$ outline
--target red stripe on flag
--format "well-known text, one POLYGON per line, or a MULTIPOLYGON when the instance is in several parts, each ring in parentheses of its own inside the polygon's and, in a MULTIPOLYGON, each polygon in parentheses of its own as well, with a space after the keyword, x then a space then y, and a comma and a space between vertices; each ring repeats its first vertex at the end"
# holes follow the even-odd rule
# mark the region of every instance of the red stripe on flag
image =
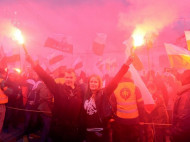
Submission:
POLYGON ((49 64, 51 65, 56 63, 62 60, 63 60, 64 56, 63 58, 63 55, 59 55, 57 56, 56 56, 49 60, 49 64))
POLYGON ((7 63, 10 63, 20 61, 20 55, 18 54, 14 54, 16 55, 8 56, 6 58, 7 63))
POLYGON ((74 68, 75 70, 79 69, 83 67, 83 62, 80 62, 76 64, 74 68))
POLYGON ((73 45, 67 42, 68 41, 64 42, 60 42, 52 38, 47 38, 47 40, 45 42, 44 46, 47 47, 51 48, 65 52, 69 53, 73 53, 73 45))
POLYGON ((47 40, 46 40, 44 45, 45 47, 56 48, 58 46, 59 42, 56 40, 52 38, 47 38, 47 40))

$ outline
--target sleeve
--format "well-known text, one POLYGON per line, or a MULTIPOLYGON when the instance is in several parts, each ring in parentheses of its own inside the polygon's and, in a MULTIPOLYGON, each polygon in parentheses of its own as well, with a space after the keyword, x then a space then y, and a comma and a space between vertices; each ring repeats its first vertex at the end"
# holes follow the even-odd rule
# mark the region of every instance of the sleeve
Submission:
POLYGON ((33 68, 41 79, 46 85, 47 87, 53 95, 55 95, 57 91, 57 85, 53 78, 49 75, 38 65, 34 67, 33 68))
POLYGON ((108 85, 104 90, 104 93, 108 95, 109 97, 116 88, 118 84, 127 71, 128 71, 129 68, 130 67, 124 64, 119 71, 108 85))

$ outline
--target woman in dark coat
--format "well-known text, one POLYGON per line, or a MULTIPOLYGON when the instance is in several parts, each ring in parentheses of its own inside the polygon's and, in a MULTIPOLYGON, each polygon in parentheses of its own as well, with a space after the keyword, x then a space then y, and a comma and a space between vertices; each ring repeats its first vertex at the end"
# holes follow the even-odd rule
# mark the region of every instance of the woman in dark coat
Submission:
POLYGON ((109 119, 112 114, 112 111, 111 106, 109 103, 109 98, 110 96, 117 86, 117 85, 121 79, 128 70, 129 66, 132 62, 132 58, 130 57, 127 61, 121 68, 120 70, 113 79, 107 87, 102 89, 102 81, 100 77, 98 75, 94 75, 90 76, 88 84, 88 88, 86 93, 84 97, 84 101, 82 121, 84 125, 86 136, 86 141, 89 142, 95 142, 99 141, 100 142, 104 142, 109 141, 109 132, 107 127, 108 125, 109 119))

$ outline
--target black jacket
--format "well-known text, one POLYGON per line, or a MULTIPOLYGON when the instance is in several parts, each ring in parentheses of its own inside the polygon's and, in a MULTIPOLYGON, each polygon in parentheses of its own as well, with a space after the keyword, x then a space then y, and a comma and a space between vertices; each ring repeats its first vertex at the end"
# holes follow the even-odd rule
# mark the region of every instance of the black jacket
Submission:
POLYGON ((77 128, 79 125, 79 117, 82 105, 81 89, 77 86, 73 89, 70 87, 66 85, 62 84, 56 84, 56 83, 53 78, 48 75, 40 66, 35 66, 34 69, 42 80, 47 86, 50 91, 54 96, 54 107, 52 112, 53 126, 56 126, 64 128, 68 128, 73 127, 77 128))
POLYGON ((171 130, 172 138, 173 136, 174 141, 190 141, 190 84, 189 84, 182 86, 182 87, 179 92, 174 105, 173 116, 173 122, 171 130))
MULTIPOLYGON (((108 107, 111 107, 109 100, 110 96, 112 93, 116 88, 119 82, 124 75, 128 70, 129 67, 125 65, 123 65, 119 71, 113 79, 106 88, 99 90, 95 96, 95 102, 97 111, 99 118, 99 120, 102 125, 102 127, 106 127, 110 115, 112 110, 108 107)), ((92 96, 91 92, 90 91, 86 93, 84 98, 84 102, 92 96)), ((86 121, 86 113, 84 109, 83 111, 83 115, 82 116, 84 124, 86 121)), ((86 127, 88 127, 85 124, 83 125, 86 127)))

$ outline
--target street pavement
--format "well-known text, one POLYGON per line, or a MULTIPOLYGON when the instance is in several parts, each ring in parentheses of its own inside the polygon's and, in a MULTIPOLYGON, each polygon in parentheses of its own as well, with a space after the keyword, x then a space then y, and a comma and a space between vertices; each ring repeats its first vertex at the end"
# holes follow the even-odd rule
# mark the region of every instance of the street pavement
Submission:
POLYGON ((19 127, 15 129, 16 128, 9 128, 8 131, 5 132, 4 130, 0 135, 0 142, 28 142, 30 141, 31 142, 40 142, 40 132, 33 134, 31 134, 27 139, 27 136, 23 136, 24 131, 23 126, 22 124, 20 127, 19 125, 19 127), (28 141, 28 138, 30 140, 28 141))

